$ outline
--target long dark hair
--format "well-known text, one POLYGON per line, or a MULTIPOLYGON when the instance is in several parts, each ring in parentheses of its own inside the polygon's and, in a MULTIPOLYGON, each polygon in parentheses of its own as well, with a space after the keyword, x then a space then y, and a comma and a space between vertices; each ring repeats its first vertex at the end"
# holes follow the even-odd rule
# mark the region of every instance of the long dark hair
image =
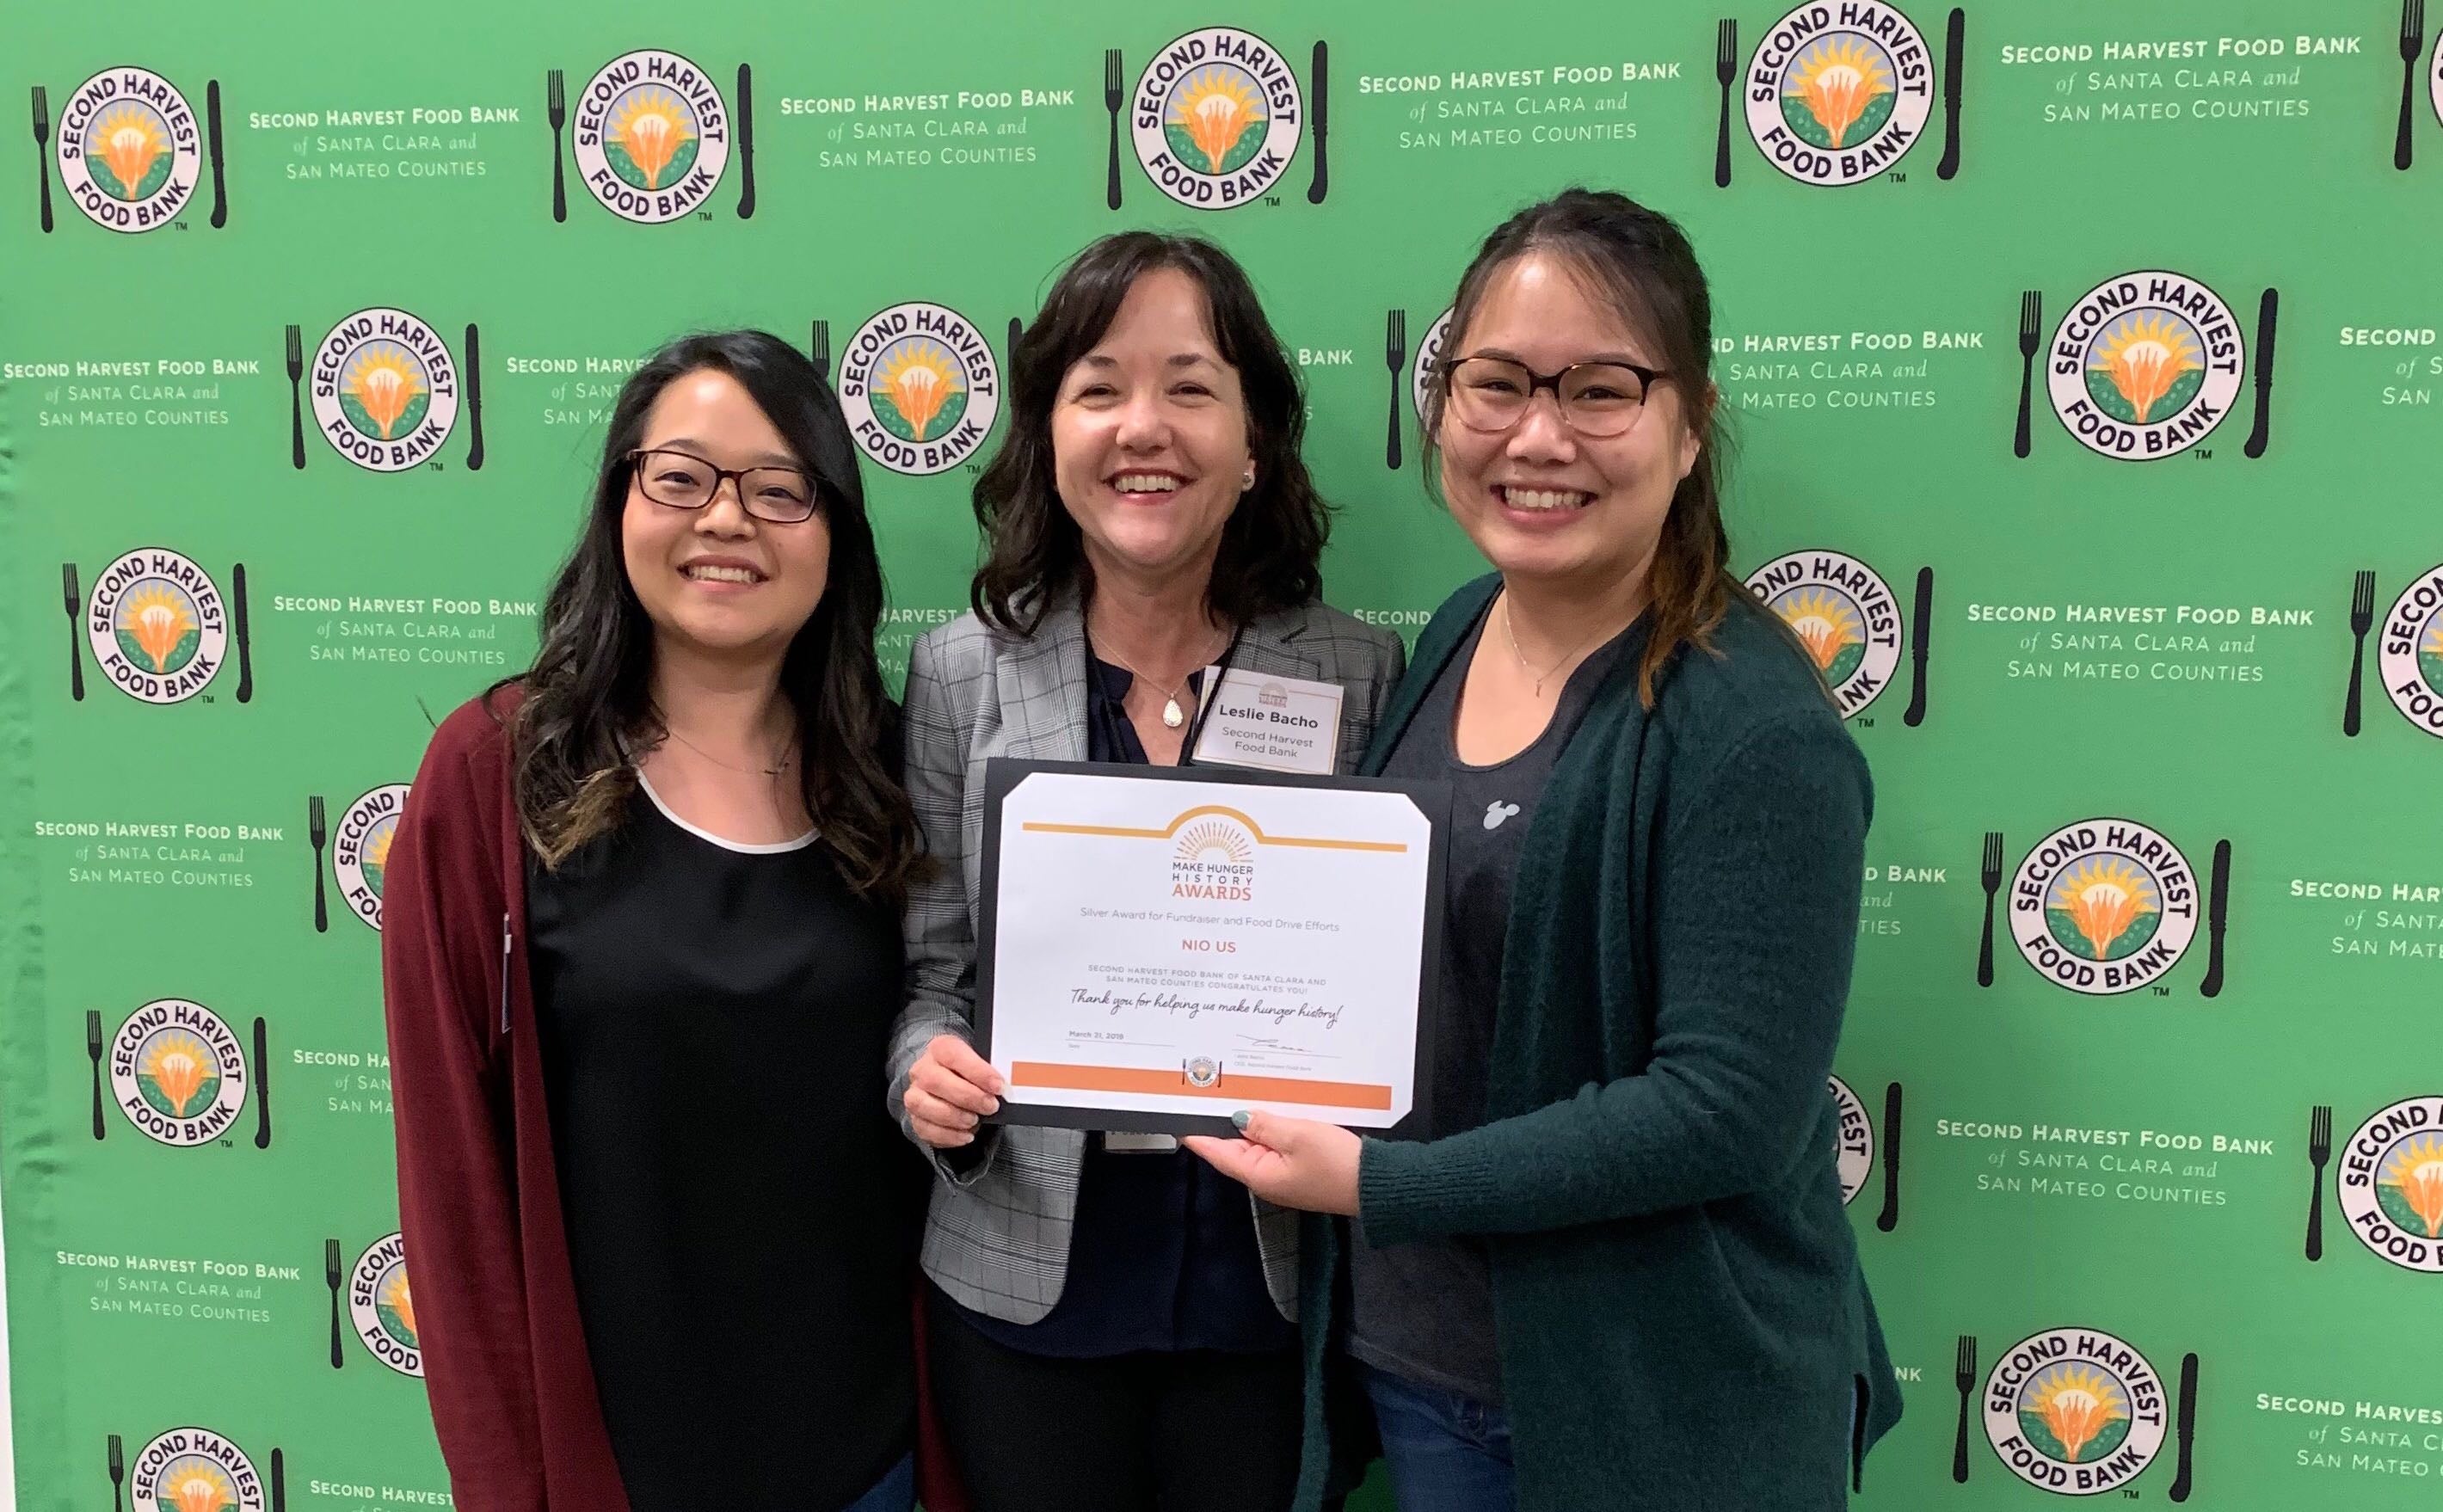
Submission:
MULTIPOLYGON (((1650 630, 1638 668, 1640 700, 1652 706, 1657 677, 1684 645, 1714 650, 1711 636, 1734 606, 1754 597, 1729 568, 1730 550, 1720 504, 1728 442, 1711 377, 1711 311, 1709 284, 1689 240, 1674 220, 1619 192, 1573 187, 1515 214, 1487 236, 1460 280, 1443 348, 1445 364, 1455 357, 1495 276, 1515 260, 1538 251, 1561 257, 1606 300, 1629 330, 1649 342, 1680 395, 1687 425, 1701 441, 1696 464, 1677 487, 1664 519, 1648 577, 1650 630)), ((1446 365, 1443 380, 1429 385, 1424 430, 1428 453, 1436 455, 1447 392, 1446 365)), ((1801 645, 1769 609, 1765 612, 1794 647, 1801 645)))
POLYGON ((796 717, 803 801, 856 892, 896 903, 921 848, 909 804, 895 774, 897 725, 872 647, 885 590, 850 433, 832 388, 804 355, 764 331, 734 331, 684 337, 657 352, 627 380, 614 407, 586 522, 544 605, 539 651, 524 678, 524 697, 510 722, 516 805, 524 836, 549 868, 617 825, 636 788, 636 759, 667 734, 651 698, 653 629, 626 573, 621 527, 633 467, 627 455, 641 445, 650 410, 670 382, 702 369, 726 373, 747 391, 812 477, 830 542, 827 580, 817 607, 785 651, 779 686, 796 717))
POLYGON ((1306 604, 1320 595, 1319 560, 1329 536, 1330 516, 1301 458, 1306 407, 1300 379, 1240 264, 1214 244, 1196 237, 1130 230, 1101 238, 1082 250, 1060 274, 1011 355, 1010 428, 972 491, 973 506, 987 551, 971 585, 971 603, 981 620, 1011 634, 1031 635, 1053 601, 1071 590, 1084 595, 1093 586, 1079 529, 1057 495, 1052 427, 1059 389, 1070 368, 1100 342, 1136 280, 1159 268, 1177 268, 1196 280, 1204 294, 1219 354, 1240 374, 1257 483, 1239 500, 1223 529, 1206 594, 1208 608, 1220 618, 1241 623, 1265 611, 1306 604))

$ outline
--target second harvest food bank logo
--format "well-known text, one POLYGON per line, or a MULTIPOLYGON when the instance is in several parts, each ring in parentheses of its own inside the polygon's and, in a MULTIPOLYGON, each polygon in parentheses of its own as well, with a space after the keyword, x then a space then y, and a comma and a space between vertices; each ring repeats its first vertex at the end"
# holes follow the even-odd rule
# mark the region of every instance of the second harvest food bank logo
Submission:
MULTIPOLYGON (((2388 698, 2408 720, 2429 734, 2443 738, 2443 563, 2420 574, 2397 595, 2383 618, 2377 667, 2388 698)), ((2360 574, 2371 580, 2364 596, 2372 603, 2371 574, 2360 574)), ((2362 624, 2352 627, 2362 635, 2362 624)))
MULTIPOLYGON (((1925 37, 1898 8, 1868 0, 1801 5, 1766 30, 1750 58, 1744 81, 1746 123, 1758 151, 1782 173, 1802 183, 1833 187, 1863 182, 1893 167, 1922 137, 1934 102, 1935 69, 1925 37)), ((1726 144, 1718 178, 1727 178, 1726 144)))
POLYGON ((2010 935, 2027 964, 2049 980, 2082 993, 2106 995, 2131 992, 2164 975, 2179 961, 2198 929, 2198 887, 2187 857, 2167 838, 2140 822, 2099 817, 2066 826, 2040 841, 2020 863, 2010 884, 2010 935))
POLYGON ((871 318, 853 335, 839 363, 838 389, 844 412, 859 448, 882 466, 906 475, 926 476, 950 470, 979 451, 997 419, 1001 384, 997 359, 982 331, 959 312, 927 301, 892 304, 871 318))
MULTIPOLYGON (((394 1231, 373 1244, 346 1274, 344 1299, 349 1326, 366 1349, 390 1369, 411 1377, 423 1375, 419 1337, 401 1233, 394 1231)), ((334 1289, 333 1330, 331 1362, 334 1368, 341 1367, 344 1357, 339 1327, 340 1284, 340 1240, 326 1241, 326 1276, 334 1289)))
MULTIPOLYGON (((314 424, 333 448, 359 467, 385 473, 411 469, 436 457, 454 428, 460 406, 460 370, 447 343, 428 322, 405 310, 374 306, 349 315, 331 328, 305 363, 292 339, 288 365, 293 392, 302 376, 309 378, 314 424)), ((303 466, 303 435, 291 436, 296 465, 303 466)))
MULTIPOLYGON (((682 218, 703 206, 719 188, 731 152, 731 114, 714 77, 679 53, 647 47, 626 53, 606 64, 588 82, 576 100, 574 151, 581 180, 600 204, 621 218, 640 224, 663 224, 682 218)), ((555 74, 548 113, 557 138, 569 115, 555 74)))
POLYGON ((2428 1274, 2443 1274, 2443 1095, 2404 1099, 2374 1113, 2352 1133, 2341 1151, 2336 1185, 2337 1202, 2353 1233, 2373 1252, 2401 1268, 2428 1274))
MULTIPOLYGON (((1984 1381, 1981 1416, 1988 1441, 2012 1472, 2035 1487, 2066 1495, 2090 1496, 2122 1485, 2147 1468, 2163 1448, 2170 1426, 2169 1406, 2160 1377, 2143 1354, 2114 1335, 2085 1328, 2055 1328, 2028 1338, 2002 1354, 1984 1381)), ((2174 1500, 2185 1500, 2185 1486, 2174 1488, 2174 1500)))
MULTIPOLYGON (((178 1147, 197 1147, 230 1134, 248 1101, 248 1064, 237 1034, 215 1011, 195 1001, 174 997, 147 1002, 129 1016, 110 1039, 106 1054, 110 1093, 119 1110, 138 1131, 159 1143, 178 1147)), ((98 1013, 88 1013, 88 1047, 96 1062, 94 1137, 102 1138, 100 1073, 102 1063, 98 1013)))
MULTIPOLYGON (((136 233, 166 226, 189 207, 201 178, 204 141, 195 112, 182 92, 163 76, 142 67, 118 65, 91 76, 65 99, 58 120, 55 153, 62 187, 85 216, 110 230, 136 233)), ((51 126, 46 90, 34 90, 34 125, 38 146, 51 126)), ((218 187, 220 157, 217 83, 211 85, 213 161, 218 187)), ((51 229, 47 177, 42 185, 43 229, 51 229)), ((215 210, 214 226, 224 223, 225 211, 215 210)))
MULTIPOLYGON (((2232 308, 2201 279, 2168 269, 2140 269, 2107 278, 2070 302, 2042 348, 2046 393, 2057 420, 2084 447, 2115 460, 2148 461, 2173 457, 2206 441, 2237 405, 2252 346, 2232 308)), ((2244 448, 2250 457, 2261 455, 2267 445, 2277 296, 2268 289, 2261 302, 2254 348, 2255 424, 2244 448)), ((2024 458, 2031 448, 2028 415, 2032 372, 2043 337, 2041 291, 2030 290, 2021 296, 2019 337, 2023 366, 2020 421, 2012 450, 2024 458)))
POLYGON ((1807 647, 1846 718, 1862 714, 1892 682, 1901 655, 1901 616, 1896 598, 1881 575, 1861 559, 1837 552, 1815 550, 1789 554, 1766 564, 1746 579, 1751 592, 1788 623, 1807 647))
MULTIPOLYGON (((80 593, 74 563, 64 567, 64 595, 72 622, 82 616, 85 642, 103 679, 140 701, 155 704, 179 703, 205 691, 222 668, 231 635, 230 605, 211 574, 197 562, 179 553, 160 548, 142 548, 119 556, 96 575, 87 593, 80 593)), ((243 660, 245 634, 242 567, 233 575, 238 589, 235 624, 243 660)), ((82 664, 73 634, 70 643, 73 698, 83 699, 82 664)), ((239 701, 251 699, 250 675, 245 675, 239 701)))
POLYGON ((1216 26, 1185 33, 1159 49, 1139 76, 1130 99, 1130 131, 1136 156, 1150 179, 1174 202, 1198 209, 1224 209, 1259 199, 1280 182, 1297 151, 1307 117, 1298 80, 1285 56, 1262 38, 1240 28, 1216 26))
POLYGON ((228 1437, 209 1429, 190 1426, 170 1430, 141 1447, 129 1463, 122 1463, 119 1438, 111 1436, 109 1460, 115 1497, 122 1472, 133 1506, 147 1512, 263 1512, 267 1506, 285 1505, 285 1488, 279 1485, 281 1453, 274 1449, 271 1492, 248 1455, 228 1437))

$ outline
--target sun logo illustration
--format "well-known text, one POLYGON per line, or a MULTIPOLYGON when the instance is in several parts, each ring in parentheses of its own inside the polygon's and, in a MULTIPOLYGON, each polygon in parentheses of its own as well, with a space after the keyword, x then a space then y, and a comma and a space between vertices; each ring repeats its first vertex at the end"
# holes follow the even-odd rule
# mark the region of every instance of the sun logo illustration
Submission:
POLYGON ((1775 599, 1773 607, 1804 642, 1820 670, 1831 677, 1835 664, 1846 649, 1864 644, 1864 628, 1856 610, 1846 598, 1820 588, 1811 587, 1775 599))
POLYGON ((930 438, 935 420, 943 418, 952 400, 966 393, 961 367, 945 347, 928 338, 905 342, 883 358, 879 390, 890 400, 905 428, 906 439, 922 443, 930 438))
POLYGON ((119 197, 131 202, 144 196, 156 186, 148 183, 157 163, 172 151, 171 140, 160 117, 144 104, 127 100, 107 110, 98 118, 88 136, 88 150, 109 169, 119 197))
POLYGON ((1237 165, 1233 156, 1249 129, 1265 122, 1261 97, 1246 75, 1234 68, 1218 65, 1204 68, 1190 76, 1175 95, 1169 114, 1169 126, 1184 137, 1205 160, 1206 172, 1219 174, 1237 165))
POLYGON ((219 1078, 218 1060, 200 1038, 181 1029, 159 1034, 146 1049, 141 1062, 141 1080, 156 1104, 172 1117, 189 1118, 206 1096, 208 1086, 216 1088, 219 1078))
POLYGON ((653 86, 634 91, 618 107, 609 139, 624 155, 634 173, 621 174, 642 189, 658 190, 666 181, 665 176, 686 148, 697 139, 693 117, 684 102, 667 88, 653 86))
POLYGON ((386 1281, 381 1290, 379 1303, 386 1321, 395 1322, 395 1331, 403 1335, 403 1341, 411 1347, 415 1347, 418 1340, 411 1286, 406 1269, 400 1266, 386 1281))
POLYGON ((420 363, 406 348, 391 341, 374 341, 360 348, 352 357, 343 381, 348 393, 370 425, 371 431, 384 441, 395 438, 402 418, 427 391, 420 363))
POLYGON ((2089 370, 2103 374, 2133 411, 2137 424, 2148 424, 2156 408, 2188 373, 2203 369, 2202 352, 2186 321, 2162 311, 2147 311, 2123 318, 2109 328, 2095 344, 2089 370))
POLYGON ((193 600, 181 590, 166 581, 155 581, 129 593, 121 599, 117 627, 122 645, 132 643, 132 656, 156 674, 166 674, 189 660, 197 632, 193 600))
POLYGON ((162 1471, 159 1480, 159 1500, 167 1512, 219 1512, 239 1503, 235 1488, 222 1466, 201 1455, 184 1455, 173 1460, 162 1471))
POLYGON ((2047 899, 2048 911, 2063 916, 2078 938, 2087 943, 2093 960, 2113 959, 2113 948, 2141 918, 2159 912, 2159 897, 2153 879, 2143 870, 2119 855, 2096 855, 2066 869, 2056 880, 2047 899))
POLYGON ((2388 1198, 2397 1193, 2397 1204, 2422 1227, 2425 1238, 2443 1238, 2443 1139, 2432 1135, 2401 1144, 2387 1162, 2379 1183, 2388 1198))
POLYGON ((1792 64, 1789 80, 1790 97, 1802 103, 1834 150, 1847 145, 1848 133, 1865 118, 1871 108, 1893 94, 1893 80, 1881 50, 1862 37, 1847 33, 1821 41, 1792 64))
POLYGON ((2061 1459, 2069 1464, 2081 1463, 2084 1450, 2103 1441, 2115 1426, 2129 1421, 2130 1407, 2119 1385, 2099 1370, 2082 1364, 2066 1364, 2045 1371, 2030 1384, 2021 1414, 2033 1417, 2062 1448, 2061 1459))
POLYGON ((1181 831, 1174 858, 1182 864, 1210 860, 1230 865, 1242 865, 1252 857, 1253 846, 1244 831, 1227 821, 1214 818, 1201 821, 1181 831))

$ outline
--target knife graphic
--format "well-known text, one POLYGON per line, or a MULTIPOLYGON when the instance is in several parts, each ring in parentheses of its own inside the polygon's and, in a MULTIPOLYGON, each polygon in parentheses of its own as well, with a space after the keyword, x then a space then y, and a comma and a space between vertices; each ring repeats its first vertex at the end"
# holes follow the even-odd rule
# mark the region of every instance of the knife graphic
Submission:
POLYGON ((2193 1491, 2193 1456, 2199 1362, 2198 1356, 2193 1352, 2185 1355, 2181 1363, 2177 1412, 2177 1458, 2176 1478, 2168 1492, 2169 1500, 2177 1503, 2185 1503, 2193 1491))
POLYGON ((1311 204, 1323 204, 1329 191, 1328 127, 1328 46, 1319 39, 1313 46, 1311 69, 1312 119, 1315 159, 1308 198, 1311 204))
POLYGON ((469 471, 481 470, 485 464, 486 454, 482 414, 480 340, 478 325, 470 321, 466 327, 464 343, 468 405, 470 423, 470 442, 467 464, 469 471))
POLYGON ((1956 176, 1959 166, 1960 145, 1959 123, 1961 79, 1963 69, 1965 19, 1963 9, 1955 7, 1948 15, 1943 73, 1943 96, 1945 129, 1945 145, 1938 169, 1938 177, 1947 181, 1956 176))
POLYGON ((1927 691, 1927 667, 1934 583, 1933 568, 1927 566, 1920 569, 1916 585, 1911 627, 1912 691, 1909 703, 1903 715, 1903 723, 1911 728, 1920 725, 1925 718, 1927 691))
POLYGON ((1877 1219, 1877 1228, 1885 1234, 1894 1231, 1900 1220, 1900 1190, 1902 1126, 1902 1085, 1895 1080, 1886 1086, 1883 1139, 1883 1204, 1877 1219))
POLYGON ((220 86, 216 79, 207 81, 207 115, 210 161, 212 176, 213 203, 209 224, 215 229, 223 228, 227 221, 223 137, 221 115, 220 86))
POLYGON ((1018 348, 1024 330, 1023 318, 1011 318, 1008 322, 1004 356, 1004 360, 1014 366, 1018 348))
POLYGON ((742 62, 737 74, 737 116, 742 174, 742 187, 736 213, 741 220, 751 219, 757 204, 754 167, 753 124, 751 96, 751 66, 742 62))
POLYGON ((2213 856, 2209 905, 2209 956, 2207 972, 2199 989, 2201 995, 2210 998, 2217 996, 2222 990, 2224 977, 2224 944, 2227 917, 2232 848, 2231 841, 2224 839, 2217 842, 2213 856))
POLYGON ((2254 365, 2254 418, 2252 429, 2244 446, 2244 454, 2250 459, 2262 458, 2267 448, 2269 428, 2270 392, 2273 378, 2278 291, 2269 286, 2262 293, 2256 336, 2257 343, 2254 365))
POLYGON ((270 1512, 285 1512, 285 1461, 283 1451, 276 1447, 270 1452, 270 1512))
POLYGON ((250 702, 253 692, 246 572, 242 562, 232 566, 231 602, 234 632, 238 649, 240 676, 235 697, 240 704, 250 702))
POLYGON ((252 1033, 255 1061, 255 1089, 258 1113, 258 1125, 254 1139, 257 1150, 268 1149, 272 1139, 266 1025, 264 1017, 258 1016, 253 1019, 252 1033))

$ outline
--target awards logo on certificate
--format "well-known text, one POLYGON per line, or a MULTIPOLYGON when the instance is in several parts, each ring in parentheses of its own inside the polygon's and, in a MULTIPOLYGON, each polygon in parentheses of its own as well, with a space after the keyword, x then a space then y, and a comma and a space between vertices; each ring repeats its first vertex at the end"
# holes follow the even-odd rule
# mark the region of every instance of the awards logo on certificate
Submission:
POLYGON ((1201 768, 1131 768, 998 758, 987 764, 976 1001, 978 1048, 1008 1084, 997 1121, 1146 1133, 1231 1133, 1230 1112, 1257 1107, 1375 1131, 1420 1123, 1440 926, 1448 792, 1444 786, 1201 768))

